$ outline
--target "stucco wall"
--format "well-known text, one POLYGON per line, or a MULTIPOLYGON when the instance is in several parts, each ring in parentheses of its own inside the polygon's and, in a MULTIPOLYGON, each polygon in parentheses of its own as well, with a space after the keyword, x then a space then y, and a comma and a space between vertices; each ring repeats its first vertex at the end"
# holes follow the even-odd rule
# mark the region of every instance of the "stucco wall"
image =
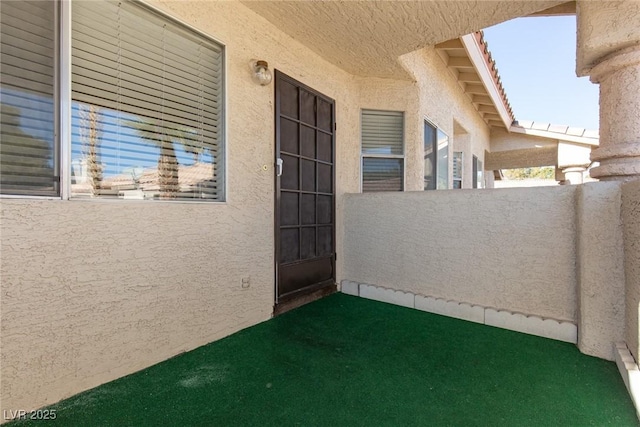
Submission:
POLYGON ((540 147, 553 147, 557 146, 558 141, 531 135, 527 135, 514 132, 508 132, 503 129, 492 128, 491 133, 491 152, 505 151, 523 149, 531 149, 537 146, 540 147))
POLYGON ((407 291, 419 294, 576 322, 575 227, 575 201, 576 187, 549 188, 508 189, 475 191, 471 190, 393 194, 355 194, 346 196, 345 213, 345 279, 407 291))
MULTIPOLYGON (((237 2, 152 2, 165 11, 223 42, 227 48, 227 104, 228 200, 226 204, 147 203, 116 201, 2 200, 2 289, 1 410, 34 409, 207 343, 271 317, 274 298, 273 236, 274 84, 262 87, 252 82, 249 67, 250 59, 266 59, 272 69, 277 69, 336 99, 338 123, 337 162, 337 192, 357 191, 359 116, 354 78, 316 55, 237 2), (250 289, 241 289, 242 277, 250 277, 250 289)), ((338 225, 342 207, 338 205, 338 225)), ((341 253, 341 236, 337 243, 341 253)))
POLYGON ((623 229, 621 215, 621 184, 617 182, 596 182, 583 185, 577 187, 577 236, 576 240, 577 260, 579 320, 578 325, 578 346, 583 353, 611 360, 614 360, 613 343, 624 340, 625 296, 623 229))
POLYGON ((622 188, 622 217, 624 228, 625 267, 626 287, 626 322, 625 340, 635 359, 639 361, 640 350, 639 345, 639 333, 640 287, 640 181, 625 183, 622 188))
POLYGON ((522 149, 503 151, 490 152, 486 157, 486 167, 488 170, 511 169, 531 167, 552 166, 556 165, 558 156, 558 152, 557 147, 546 147, 522 149))
MULTIPOLYGON (((458 82, 451 74, 442 60, 433 47, 429 47, 404 55, 400 59, 404 67, 410 72, 416 81, 419 97, 419 143, 420 148, 415 159, 416 184, 406 188, 410 190, 423 190, 424 159, 423 157, 424 119, 427 119, 444 131, 450 137, 449 150, 449 160, 456 146, 456 130, 464 129, 463 144, 467 148, 464 152, 463 177, 463 184, 465 188, 472 188, 472 156, 474 155, 484 162, 485 150, 489 150, 489 129, 482 119, 469 98, 461 89, 458 82)), ((452 177, 452 167, 450 162, 449 169, 449 182, 451 187, 452 177)))
POLYGON ((255 191, 252 203, 217 206, 205 204, 134 203, 42 201, 2 201, 2 409, 31 409, 137 370, 269 318, 273 299, 271 237, 266 231, 272 220, 269 196, 255 191), (241 277, 250 277, 252 287, 242 290, 241 277))
POLYGON ((271 317, 274 291, 273 246, 274 84, 262 87, 252 81, 248 63, 253 59, 268 60, 270 68, 279 70, 336 100, 337 277, 342 280, 345 229, 343 193, 360 191, 360 111, 363 107, 406 111, 407 190, 423 189, 422 122, 426 115, 453 137, 453 119, 463 123, 481 151, 488 143, 488 130, 433 50, 415 55, 411 64, 422 83, 352 76, 326 61, 238 2, 182 2, 153 0, 151 4, 227 45, 227 202, 223 204, 151 203, 115 201, 74 201, 2 199, 0 209, 2 238, 1 293, 2 329, 0 411, 40 407, 199 346, 271 317), (242 289, 242 278, 250 277, 250 288, 242 289))
MULTIPOLYGON (((418 157, 422 158, 422 145, 421 140, 423 132, 420 126, 421 121, 418 113, 419 101, 418 86, 413 82, 374 78, 356 78, 358 89, 358 101, 360 108, 381 110, 404 111, 405 127, 404 139, 405 137, 405 190, 416 190, 423 181, 421 165, 416 161, 418 157)), ((348 143, 354 144, 359 151, 360 147, 360 125, 359 123, 356 138, 348 143)), ((360 164, 358 164, 357 173, 357 182, 360 182, 360 164)), ((356 191, 361 192, 361 185, 357 185, 356 191)))

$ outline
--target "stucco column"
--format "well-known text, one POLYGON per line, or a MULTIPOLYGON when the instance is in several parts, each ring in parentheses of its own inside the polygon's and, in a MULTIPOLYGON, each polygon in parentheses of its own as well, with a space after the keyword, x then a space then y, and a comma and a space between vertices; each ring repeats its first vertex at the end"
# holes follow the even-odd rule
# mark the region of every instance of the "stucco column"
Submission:
POLYGON ((574 185, 583 183, 583 173, 587 168, 580 166, 576 167, 571 167, 563 169, 562 171, 564 175, 564 183, 574 185))
POLYGON ((601 166, 591 169, 591 176, 603 180, 613 180, 626 181, 640 179, 640 46, 634 46, 610 54, 593 67, 590 73, 591 82, 600 84, 600 147, 591 153, 591 160, 600 162, 601 166))

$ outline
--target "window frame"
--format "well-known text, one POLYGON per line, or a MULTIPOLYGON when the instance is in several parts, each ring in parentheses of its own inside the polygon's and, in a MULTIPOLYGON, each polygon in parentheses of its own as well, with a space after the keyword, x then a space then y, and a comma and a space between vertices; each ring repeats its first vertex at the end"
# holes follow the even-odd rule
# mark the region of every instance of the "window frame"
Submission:
POLYGON ((56 47, 54 65, 54 120, 55 124, 54 147, 54 164, 59 182, 58 187, 58 195, 52 196, 45 196, 14 194, 0 194, 0 199, 23 199, 56 200, 108 203, 131 203, 138 202, 204 204, 225 204, 229 203, 228 180, 228 165, 229 151, 227 134, 228 122, 228 98, 227 94, 228 77, 227 44, 221 40, 152 5, 140 0, 126 0, 184 28, 202 37, 220 45, 222 66, 221 101, 222 107, 220 115, 222 147, 221 152, 223 172, 222 176, 223 182, 221 187, 222 200, 195 199, 191 200, 183 199, 171 200, 161 199, 129 200, 122 198, 87 198, 71 196, 72 101, 72 9, 74 0, 54 0, 56 5, 55 26, 56 47))
POLYGON ((426 124, 433 128, 435 134, 433 142, 433 176, 432 178, 433 188, 424 188, 424 168, 423 171, 423 191, 445 190, 452 189, 453 181, 449 179, 451 168, 451 160, 449 154, 447 157, 447 188, 438 188, 438 175, 439 171, 438 162, 439 160, 438 155, 439 151, 438 134, 439 132, 446 136, 447 142, 447 152, 448 154, 452 152, 452 144, 451 137, 439 126, 436 123, 425 116, 423 122, 423 140, 422 144, 423 152, 423 168, 424 166, 424 160, 426 160, 425 152, 426 124))
POLYGON ((483 168, 483 162, 477 155, 472 155, 472 188, 477 189, 482 189, 486 188, 484 171, 483 168))
POLYGON ((452 160, 452 189, 458 189, 463 189, 464 175, 464 151, 453 151, 452 160), (455 158, 459 156, 459 162, 460 176, 456 178, 455 169, 455 158), (460 187, 456 188, 455 183, 460 182, 460 187))
POLYGON ((58 194, 54 195, 14 194, 4 194, 0 193, 0 199, 52 200, 61 200, 64 186, 62 177, 64 150, 61 143, 62 115, 60 102, 61 96, 61 87, 60 83, 62 74, 61 69, 62 59, 62 24, 64 8, 68 6, 66 1, 54 1, 54 42, 53 75, 53 125, 54 129, 53 142, 53 160, 54 178, 57 178, 56 182, 58 194))
POLYGON ((360 193, 365 193, 364 188, 364 159, 367 158, 394 159, 402 159, 402 174, 401 178, 402 184, 402 189, 398 191, 379 191, 382 192, 404 192, 406 189, 406 112, 401 110, 380 109, 370 108, 361 108, 360 111, 360 193), (362 141, 363 129, 363 111, 391 112, 392 113, 402 113, 402 154, 365 154, 363 151, 362 141))

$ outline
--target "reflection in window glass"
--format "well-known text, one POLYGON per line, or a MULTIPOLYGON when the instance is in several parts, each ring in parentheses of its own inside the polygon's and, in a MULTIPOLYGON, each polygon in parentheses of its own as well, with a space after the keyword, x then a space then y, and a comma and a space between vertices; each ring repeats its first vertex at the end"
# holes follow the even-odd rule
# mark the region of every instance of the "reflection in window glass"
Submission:
POLYGON ((195 199, 224 200, 223 188, 222 93, 222 46, 186 29, 135 3, 125 2, 77 2, 72 9, 72 96, 71 190, 73 197, 103 197, 135 199, 191 200, 195 199))
POLYGON ((448 136, 438 129, 437 133, 438 147, 437 157, 438 161, 437 172, 437 189, 448 189, 448 181, 449 169, 448 165, 449 161, 448 151, 449 147, 449 141, 448 136))
POLYGON ((1 108, 0 131, 0 193, 5 194, 54 196, 58 194, 58 187, 55 145, 55 109, 54 105, 55 83, 54 61, 56 49, 55 22, 56 2, 34 1, 2 1, 0 36, 2 40, 2 59, 0 63, 0 92, 1 108))
POLYGON ((435 161, 436 159, 437 143, 436 128, 425 120, 424 125, 424 190, 431 190, 436 189, 435 175, 436 169, 436 165, 435 161))
POLYGON ((485 188, 484 180, 483 165, 482 161, 478 160, 477 173, 477 177, 478 187, 476 188, 485 188))
POLYGON ((425 120, 424 125, 424 190, 449 189, 449 140, 447 135, 438 128, 425 120))
POLYGON ((473 171, 472 175, 473 183, 473 188, 484 188, 484 184, 483 167, 482 161, 474 155, 473 158, 473 171))
POLYGON ((363 192, 378 191, 402 191, 403 187, 403 159, 385 158, 363 158, 363 192))

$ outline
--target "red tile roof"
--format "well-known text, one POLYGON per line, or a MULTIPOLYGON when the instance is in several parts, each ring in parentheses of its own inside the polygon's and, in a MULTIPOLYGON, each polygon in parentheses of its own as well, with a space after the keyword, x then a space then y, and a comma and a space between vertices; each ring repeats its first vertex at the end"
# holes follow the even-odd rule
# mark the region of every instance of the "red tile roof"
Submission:
POLYGON ((487 65, 491 73, 495 83, 499 91, 504 105, 512 121, 515 121, 515 118, 505 90, 502 84, 500 76, 495 61, 492 57, 490 50, 489 52, 488 44, 484 38, 484 31, 479 31, 474 33, 474 35, 479 44, 479 45, 483 47, 484 58, 487 65))

